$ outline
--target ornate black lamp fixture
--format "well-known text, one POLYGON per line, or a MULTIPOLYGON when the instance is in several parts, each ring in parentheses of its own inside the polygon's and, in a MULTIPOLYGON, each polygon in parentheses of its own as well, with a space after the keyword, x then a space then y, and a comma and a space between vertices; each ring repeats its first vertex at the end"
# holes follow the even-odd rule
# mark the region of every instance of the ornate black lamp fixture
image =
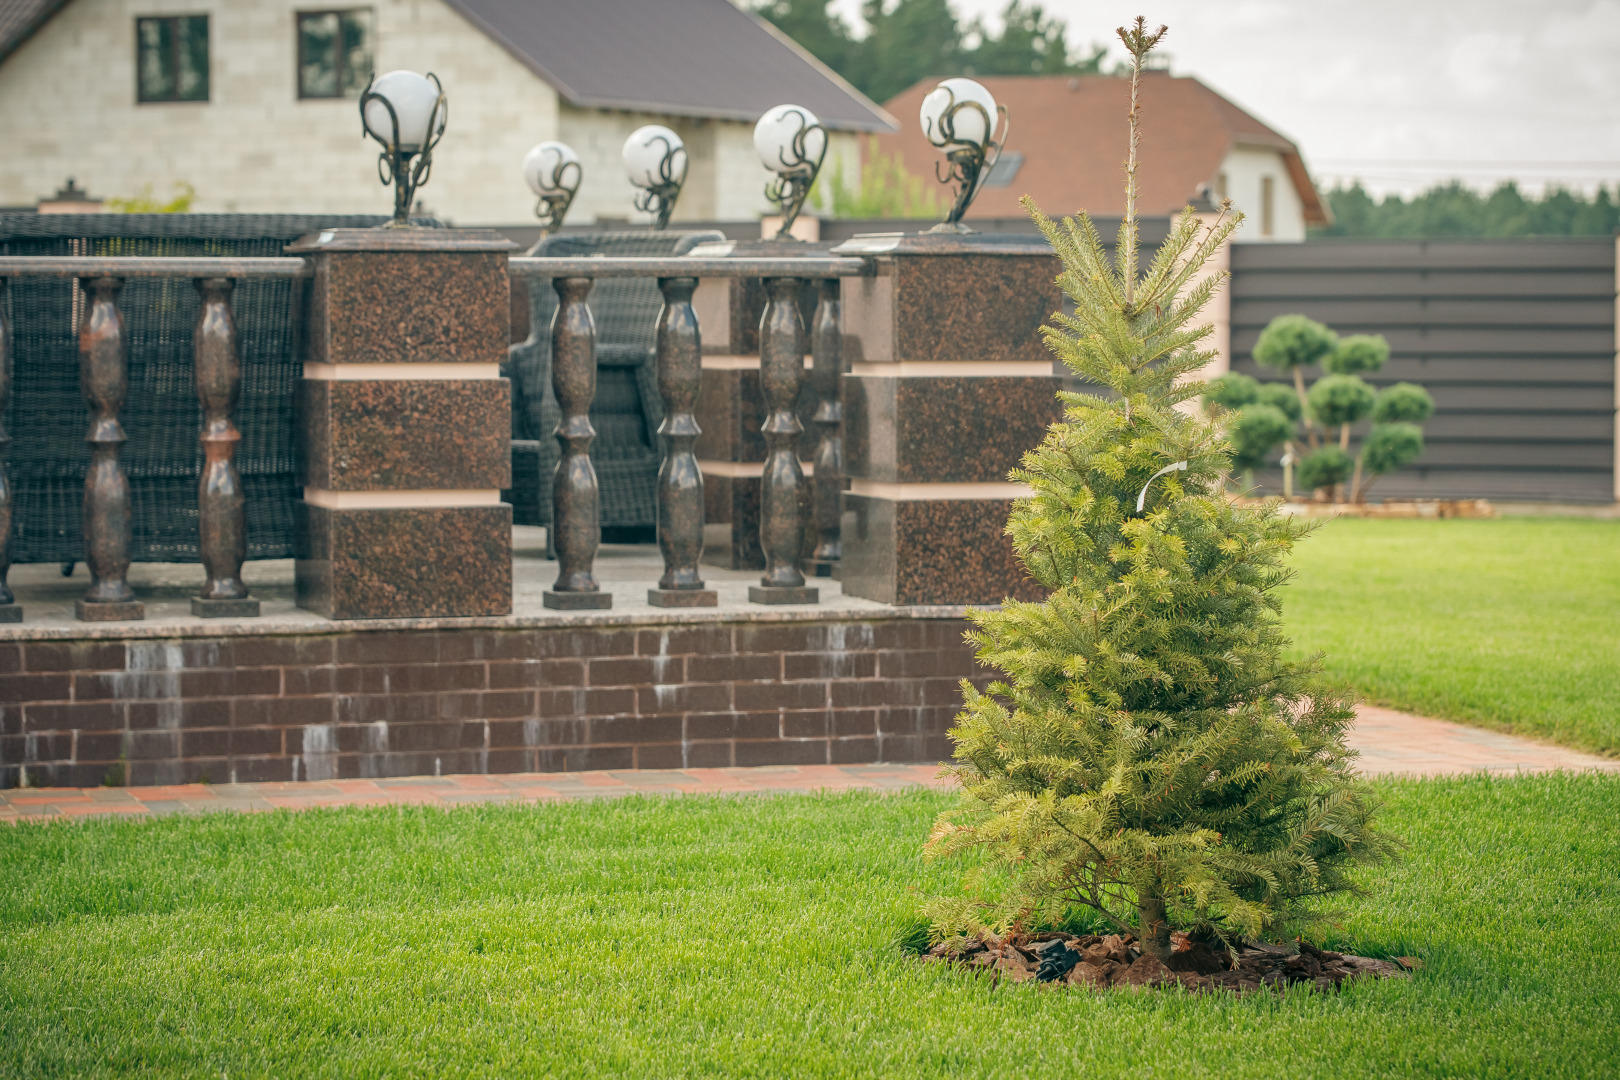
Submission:
POLYGON ((923 99, 920 114, 921 126, 930 143, 944 152, 949 165, 942 173, 936 164, 936 177, 942 183, 955 183, 959 186, 955 202, 946 220, 933 228, 931 232, 967 233, 973 231, 960 223, 962 217, 998 159, 1005 142, 1010 121, 1006 106, 998 106, 987 88, 972 79, 952 78, 943 81, 923 99))
POLYGON ((654 214, 654 231, 666 228, 687 175, 688 159, 681 136, 663 125, 646 125, 633 132, 623 146, 623 158, 630 182, 640 190, 635 200, 636 209, 654 214))
POLYGON ((566 144, 555 141, 545 141, 532 148, 523 160, 523 174, 528 185, 537 197, 535 212, 541 227, 540 236, 531 254, 537 253, 539 242, 561 225, 577 192, 582 176, 582 166, 575 152, 566 144))
POLYGON ((410 211, 418 188, 428 181, 432 163, 432 153, 443 134, 447 119, 447 98, 436 75, 397 70, 372 78, 358 100, 365 132, 382 145, 378 168, 381 182, 395 189, 395 212, 387 227, 408 227, 410 211))
POLYGON ((785 104, 774 107, 760 118, 754 132, 754 145, 764 166, 776 175, 765 188, 766 197, 779 206, 783 222, 774 239, 792 240, 791 226, 800 212, 823 162, 828 144, 827 132, 813 113, 801 106, 785 104))

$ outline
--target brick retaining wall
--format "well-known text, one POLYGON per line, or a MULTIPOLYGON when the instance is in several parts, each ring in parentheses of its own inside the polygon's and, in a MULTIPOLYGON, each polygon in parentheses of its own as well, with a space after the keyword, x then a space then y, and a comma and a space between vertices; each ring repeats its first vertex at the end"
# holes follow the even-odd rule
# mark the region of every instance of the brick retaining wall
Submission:
POLYGON ((0 642, 0 786, 67 786, 272 781, 432 774, 942 760, 950 756, 946 732, 960 703, 959 678, 987 683, 992 674, 974 664, 959 619, 912 619, 712 623, 645 627, 384 630, 280 635, 0 642))

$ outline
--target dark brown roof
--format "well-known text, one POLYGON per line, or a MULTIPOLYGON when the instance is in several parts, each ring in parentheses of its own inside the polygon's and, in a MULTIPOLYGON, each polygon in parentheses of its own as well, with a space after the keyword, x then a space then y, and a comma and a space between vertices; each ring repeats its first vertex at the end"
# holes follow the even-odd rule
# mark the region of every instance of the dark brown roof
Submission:
POLYGON ((26 40, 59 9, 64 6, 67 0, 0 0, 0 61, 5 58, 26 40))
MULTIPOLYGON (((447 0, 456 9, 550 84, 571 104, 675 115, 753 121, 775 104, 791 102, 810 108, 832 130, 889 131, 898 125, 881 109, 774 28, 726 0, 447 0)), ((11 52, 68 1, 64 0, 0 0, 0 60, 11 52)))
MULTIPOLYGON (((1009 187, 982 188, 967 216, 984 218, 1024 216, 1018 201, 1027 192, 1047 215, 1069 214, 1082 209, 1093 216, 1118 217, 1124 213, 1124 168, 1128 147, 1129 80, 1105 76, 1016 76, 980 78, 998 102, 1009 106, 1011 135, 1006 150, 1023 153, 1023 161, 1009 187)), ((1280 152, 1310 224, 1327 223, 1327 214, 1294 143, 1197 80, 1155 72, 1144 75, 1141 85, 1141 128, 1138 209, 1144 216, 1174 215, 1214 184, 1222 161, 1234 146, 1268 147, 1280 152)), ((939 155, 923 138, 915 120, 923 97, 938 81, 931 79, 918 83, 885 104, 906 125, 900 133, 880 136, 880 150, 900 153, 909 172, 930 177, 939 155)))
POLYGON ((580 106, 752 121, 776 104, 792 102, 812 110, 829 129, 887 131, 897 127, 884 111, 768 24, 726 0, 447 0, 454 7, 554 87, 568 102, 580 106))

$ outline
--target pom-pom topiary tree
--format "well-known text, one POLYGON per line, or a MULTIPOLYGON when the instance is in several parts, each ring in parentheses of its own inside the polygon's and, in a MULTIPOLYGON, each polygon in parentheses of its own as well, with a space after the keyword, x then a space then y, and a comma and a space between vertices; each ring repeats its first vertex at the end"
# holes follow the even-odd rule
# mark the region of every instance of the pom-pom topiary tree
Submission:
POLYGON ((1361 501, 1377 476, 1410 465, 1424 451, 1420 424, 1433 413, 1433 401, 1422 387, 1401 382, 1378 394, 1359 375, 1380 370, 1389 358, 1389 343, 1380 335, 1352 335, 1341 338, 1328 327, 1297 313, 1274 318, 1260 334, 1253 355, 1258 364, 1291 374, 1293 389, 1279 383, 1260 383, 1236 372, 1214 381, 1204 400, 1207 409, 1236 413, 1226 420, 1238 460, 1255 469, 1279 444, 1285 447, 1287 461, 1298 461, 1297 479, 1306 490, 1337 491, 1348 481, 1351 501, 1361 501), (1280 407, 1294 424, 1303 423, 1307 452, 1297 447, 1299 431, 1294 427, 1263 447, 1260 438, 1277 432, 1273 423, 1246 420, 1245 411, 1262 403, 1280 407), (1373 425, 1358 454, 1350 455, 1352 427, 1371 416, 1373 425), (1317 363, 1327 373, 1307 389, 1304 368, 1317 363), (1391 424, 1406 425, 1398 430, 1384 430, 1391 424))
POLYGON ((1375 826, 1376 801, 1355 774, 1343 735, 1353 716, 1347 692, 1322 683, 1318 663, 1285 661, 1278 591, 1289 575, 1283 560, 1308 527, 1263 506, 1235 506, 1223 493, 1233 453, 1218 419, 1177 409, 1207 389, 1193 375, 1214 359, 1197 316, 1224 276, 1196 277, 1238 222, 1227 213, 1207 228, 1185 211, 1144 272, 1138 270, 1136 215, 1137 82, 1145 55, 1160 40, 1138 21, 1120 34, 1134 59, 1125 217, 1112 261, 1085 214, 1055 223, 1024 201, 1062 261, 1059 283, 1075 306, 1043 329, 1048 345, 1072 371, 1113 392, 1113 397, 1065 392, 1065 415, 1012 475, 1034 491, 1015 505, 1007 530, 1027 571, 1051 592, 1045 601, 970 611, 978 657, 1005 674, 982 695, 964 682, 965 706, 952 733, 963 804, 937 821, 925 850, 934 857, 981 851, 989 864, 968 896, 933 900, 926 909, 936 940, 979 929, 1031 929, 1058 924, 1080 912, 1138 935, 1147 954, 1167 960, 1174 929, 1228 939, 1273 933, 1309 915, 1313 900, 1352 888, 1351 867, 1386 856, 1393 845, 1375 826))

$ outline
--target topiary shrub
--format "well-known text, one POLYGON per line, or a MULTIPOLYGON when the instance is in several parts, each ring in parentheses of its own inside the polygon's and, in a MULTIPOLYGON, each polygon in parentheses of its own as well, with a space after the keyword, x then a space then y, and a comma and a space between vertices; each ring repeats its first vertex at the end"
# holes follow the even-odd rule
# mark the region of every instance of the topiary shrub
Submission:
POLYGON ((1345 449, 1330 444, 1309 452, 1298 464, 1297 473, 1300 485, 1307 490, 1316 491, 1333 488, 1351 479, 1356 462, 1345 449))
POLYGON ((1281 410, 1272 405, 1257 402, 1244 406, 1227 426, 1226 432, 1233 449, 1232 468, 1247 474, 1263 466, 1267 454, 1275 447, 1292 436, 1295 424, 1281 410))
POLYGON ((1402 382, 1391 385, 1379 393, 1371 415, 1374 423, 1387 423, 1400 422, 1421 424, 1433 414, 1435 406, 1432 398, 1423 387, 1410 383, 1402 382))
POLYGON ((1364 444, 1358 464, 1375 476, 1398 470, 1416 460, 1423 453, 1424 441, 1421 429, 1411 422, 1394 422, 1374 424, 1364 444))
POLYGON ((1380 370, 1389 358, 1390 350, 1386 339, 1380 335, 1352 335, 1341 339, 1335 349, 1320 361, 1324 370, 1330 373, 1347 375, 1380 370))
MULTIPOLYGON (((1277 446, 1284 446, 1284 495, 1293 495, 1292 462, 1298 462, 1300 485, 1322 497, 1334 497, 1348 481, 1351 501, 1361 501, 1378 475, 1412 463, 1417 457, 1387 452, 1392 437, 1370 458, 1365 452, 1367 440, 1347 468, 1341 455, 1321 453, 1336 433, 1339 450, 1349 455, 1353 427, 1370 416, 1375 425, 1393 423, 1420 424, 1434 413, 1434 401, 1420 385, 1399 382, 1378 393, 1359 377, 1359 373, 1380 371, 1391 356, 1388 342, 1380 335, 1352 335, 1339 338, 1331 329, 1300 314, 1278 315, 1261 333, 1253 354, 1257 364, 1292 372, 1293 390, 1280 383, 1260 383, 1250 399, 1239 374, 1214 381, 1216 395, 1244 394, 1244 401, 1226 406, 1241 411, 1256 403, 1274 406, 1297 425, 1302 423, 1305 447, 1299 447, 1295 428, 1268 447, 1259 444, 1263 435, 1279 431, 1274 425, 1256 422, 1232 437, 1238 456, 1258 467, 1277 446), (1303 368, 1318 362, 1327 373, 1307 390, 1303 368), (1303 463, 1314 458, 1316 462, 1307 470, 1303 463)), ((1232 416, 1225 423, 1239 425, 1241 416, 1232 416)), ((1412 442, 1403 436, 1401 446, 1409 451, 1412 442)), ((1417 456, 1423 451, 1420 437, 1417 456)))
POLYGON ((1297 395, 1287 387, 1278 383, 1265 383, 1258 386, 1257 401, 1278 408, 1291 421, 1297 423, 1304 416, 1304 409, 1297 395))
POLYGON ((1261 384, 1250 376, 1237 372, 1227 372, 1208 383, 1204 398, 1206 405, 1213 404, 1229 410, 1235 410, 1259 400, 1261 384))
POLYGON ((1199 313, 1226 275, 1195 276, 1238 223, 1226 214, 1206 229, 1188 207, 1145 271, 1138 272, 1135 173, 1138 75, 1154 41, 1139 22, 1122 35, 1133 57, 1131 131, 1125 217, 1112 260, 1085 214, 1056 223, 1023 201, 1063 263, 1059 281, 1075 310, 1053 315, 1044 338, 1066 367, 1114 396, 1064 392, 1065 414, 1011 476, 1034 492, 1015 504, 1007 529, 1024 568, 1051 593, 1045 601, 969 610, 979 660, 1004 674, 982 694, 964 681, 964 707, 951 734, 962 805, 936 821, 925 850, 933 858, 972 853, 984 865, 965 895, 935 899, 925 907, 934 941, 987 929, 1040 929, 1085 916, 1137 934, 1147 955, 1168 961, 1176 929, 1208 939, 1278 935, 1314 916, 1321 898, 1354 889, 1351 868, 1389 855, 1394 845, 1376 826, 1377 800, 1356 775, 1343 735, 1353 715, 1347 693, 1320 680, 1318 661, 1287 662, 1279 599, 1289 550, 1310 528, 1267 505, 1244 508, 1223 497, 1232 452, 1217 420, 1178 409, 1205 388, 1185 379, 1213 360, 1199 313))

